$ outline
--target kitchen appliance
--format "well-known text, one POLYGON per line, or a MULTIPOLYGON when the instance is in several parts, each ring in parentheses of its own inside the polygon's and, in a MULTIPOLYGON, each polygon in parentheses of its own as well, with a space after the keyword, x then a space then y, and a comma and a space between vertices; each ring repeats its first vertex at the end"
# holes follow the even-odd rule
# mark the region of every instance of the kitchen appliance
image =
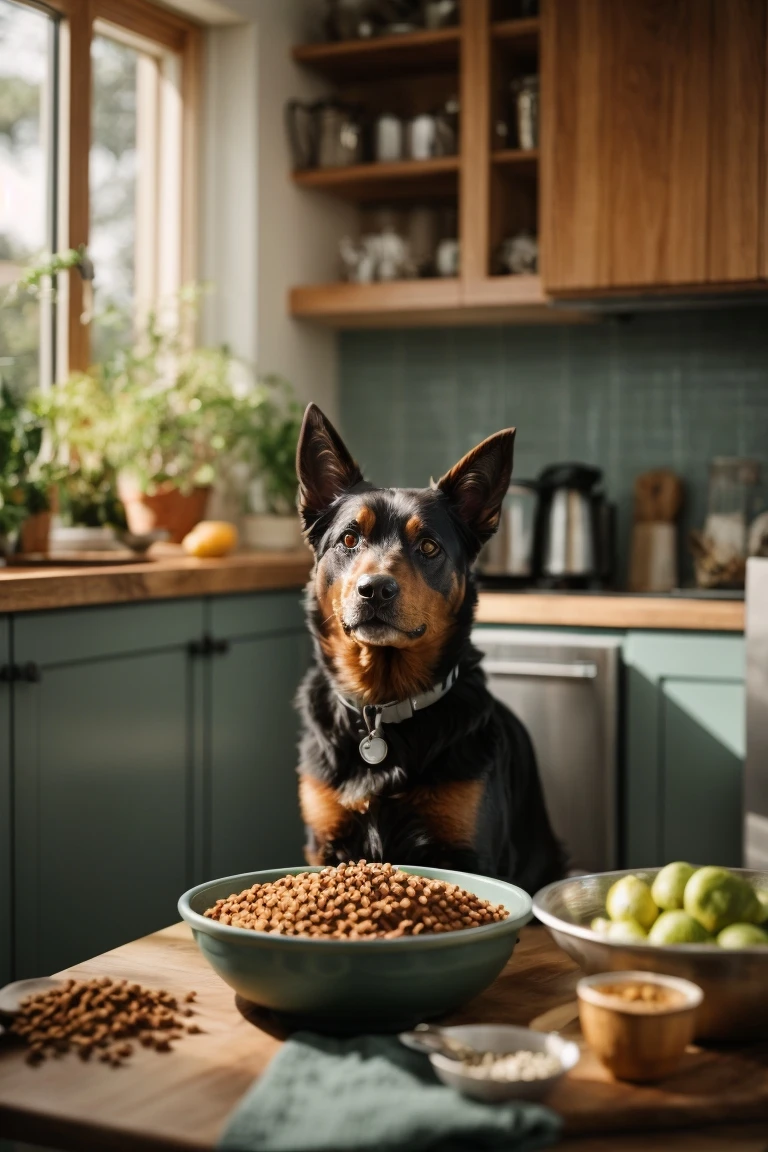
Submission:
POLYGON ((744 842, 744 862, 747 867, 768 870, 768 557, 751 557, 746 564, 746 754, 744 791, 745 813, 744 842))
POLYGON ((602 472, 595 467, 577 463, 555 464, 544 469, 538 478, 539 496, 535 545, 535 569, 538 579, 545 585, 561 587, 607 587, 613 579, 613 507, 607 503, 600 487, 602 472))
POLYGON ((530 583, 534 575, 534 538, 536 517, 538 505, 538 485, 536 481, 521 480, 511 483, 503 503, 499 525, 495 534, 482 549, 477 562, 478 570, 484 577, 509 577, 530 583))
POLYGON ((362 160, 362 126, 359 110, 354 106, 331 100, 304 103, 291 99, 285 106, 285 116, 286 128, 295 168, 299 170, 316 167, 326 168, 341 167, 358 163, 362 160))
POLYGON ((571 870, 593 872, 616 867, 618 860, 618 723, 621 638, 613 636, 579 636, 571 633, 478 627, 473 632, 473 643, 481 650, 489 690, 515 713, 528 729, 537 757, 543 790, 553 829, 566 847, 571 870))

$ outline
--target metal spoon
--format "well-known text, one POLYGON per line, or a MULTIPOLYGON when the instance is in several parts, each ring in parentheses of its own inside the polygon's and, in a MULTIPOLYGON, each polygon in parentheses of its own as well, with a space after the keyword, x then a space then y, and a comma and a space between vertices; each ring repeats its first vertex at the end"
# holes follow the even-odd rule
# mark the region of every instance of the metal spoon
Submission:
POLYGON ((438 1053, 449 1059, 467 1064, 478 1065, 482 1063, 485 1054, 447 1034, 443 1029, 428 1023, 421 1023, 412 1031, 401 1033, 399 1039, 409 1047, 429 1054, 438 1053))

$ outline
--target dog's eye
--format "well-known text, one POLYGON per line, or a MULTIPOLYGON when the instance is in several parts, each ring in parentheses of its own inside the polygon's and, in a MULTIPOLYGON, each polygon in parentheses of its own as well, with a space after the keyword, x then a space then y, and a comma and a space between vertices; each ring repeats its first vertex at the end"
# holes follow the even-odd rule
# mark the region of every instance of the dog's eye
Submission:
POLYGON ((423 555, 430 558, 436 556, 440 551, 440 547, 434 539, 426 538, 421 541, 418 548, 423 555))
POLYGON ((360 541, 360 537, 359 533, 351 529, 346 529, 342 534, 339 541, 344 547, 350 550, 356 548, 360 541))

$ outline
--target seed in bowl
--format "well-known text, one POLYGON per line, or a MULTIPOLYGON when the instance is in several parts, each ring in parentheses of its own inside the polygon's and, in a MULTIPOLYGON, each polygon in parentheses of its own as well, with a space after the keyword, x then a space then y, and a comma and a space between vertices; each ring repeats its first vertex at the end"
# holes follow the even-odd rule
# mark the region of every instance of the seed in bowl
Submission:
POLYGON ((508 911, 501 905, 494 905, 451 883, 407 874, 387 863, 369 863, 361 861, 285 877, 258 885, 216 901, 203 915, 222 924, 275 934, 351 940, 381 938, 387 939, 460 930, 494 923, 507 919, 508 911))
POLYGON ((664 1012, 687 1004, 686 997, 679 990, 656 983, 633 982, 600 985, 596 988, 602 995, 622 1000, 622 1006, 638 1012, 664 1012))
POLYGON ((473 1077, 505 1082, 542 1080, 557 1075, 562 1069, 561 1062, 552 1054, 539 1051, 520 1050, 510 1053, 483 1052, 479 1061, 468 1060, 463 1062, 465 1072, 473 1077))

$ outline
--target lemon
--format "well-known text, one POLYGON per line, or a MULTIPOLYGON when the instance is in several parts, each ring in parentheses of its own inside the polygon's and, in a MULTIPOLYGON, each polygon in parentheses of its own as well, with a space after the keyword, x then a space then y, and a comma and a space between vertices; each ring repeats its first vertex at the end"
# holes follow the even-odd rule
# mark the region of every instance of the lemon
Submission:
POLYGON ((605 933, 605 938, 614 943, 637 944, 648 944, 648 938, 644 928, 636 920, 629 918, 610 923, 605 933))
POLYGON ((610 927, 611 925, 611 921, 604 917, 596 917, 591 921, 590 926, 591 930, 601 935, 605 935, 610 927))
POLYGON ((721 867, 709 866, 697 870, 686 884, 684 896, 684 910, 692 916, 712 935, 716 935, 724 928, 738 922, 758 923, 763 913, 762 906, 753 888, 745 881, 721 867))
POLYGON ((768 945, 768 933, 763 928, 751 923, 734 923, 723 929, 717 936, 717 942, 720 947, 728 949, 737 949, 763 945, 768 945))
POLYGON ((198 558, 219 558, 227 555, 236 547, 238 540, 237 530, 233 524, 221 521, 201 521, 183 539, 182 546, 188 555, 198 558))
POLYGON ((699 922, 682 910, 677 909, 663 912, 656 921, 649 932, 648 943, 657 946, 714 942, 699 922))
POLYGON ((665 866, 657 875, 651 888, 651 895, 656 905, 661 909, 667 911, 683 908, 685 886, 695 870, 693 866, 685 862, 674 862, 665 866))
POLYGON ((606 899, 606 910, 612 921, 635 920, 646 932, 658 917, 658 910, 653 900, 649 886, 635 875, 627 875, 615 882, 609 890, 606 899))

